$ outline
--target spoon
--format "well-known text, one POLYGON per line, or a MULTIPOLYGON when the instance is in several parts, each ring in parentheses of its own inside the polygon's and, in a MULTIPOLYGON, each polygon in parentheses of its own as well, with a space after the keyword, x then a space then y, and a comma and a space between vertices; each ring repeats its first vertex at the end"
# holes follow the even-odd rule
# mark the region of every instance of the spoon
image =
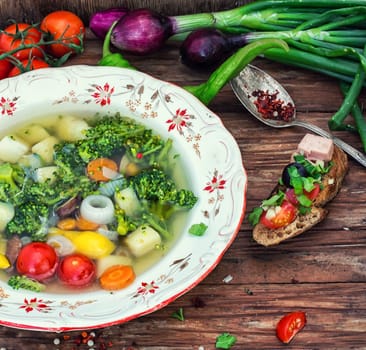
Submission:
POLYGON ((295 126, 303 127, 323 137, 331 139, 339 147, 344 150, 347 154, 366 167, 366 156, 361 152, 338 138, 333 136, 328 132, 313 124, 307 122, 296 120, 296 112, 293 100, 281 84, 267 73, 256 67, 248 64, 246 68, 241 71, 239 75, 231 80, 231 86, 234 92, 237 97, 250 113, 262 122, 271 127, 280 128, 295 126), (277 101, 281 101, 282 106, 289 105, 292 109, 288 120, 265 118, 257 109, 255 102, 259 97, 253 96, 253 92, 262 92, 274 97, 277 101))

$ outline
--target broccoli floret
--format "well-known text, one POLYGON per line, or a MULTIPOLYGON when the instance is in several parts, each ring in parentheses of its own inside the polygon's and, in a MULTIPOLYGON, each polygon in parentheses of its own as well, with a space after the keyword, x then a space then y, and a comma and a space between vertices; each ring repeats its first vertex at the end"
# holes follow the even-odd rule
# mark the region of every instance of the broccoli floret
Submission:
MULTIPOLYGON (((146 129, 141 125, 134 122, 134 121, 117 114, 112 117, 107 116, 97 119, 97 120, 91 129, 86 130, 85 137, 84 139, 77 141, 76 146, 78 150, 78 155, 86 162, 101 157, 111 157, 115 154, 122 151, 131 140, 141 137, 140 135, 144 134, 146 129)), ((144 141, 148 141, 145 137, 144 141)))
POLYGON ((131 119, 124 117, 117 113, 114 117, 107 116, 97 119, 92 128, 86 130, 84 139, 80 140, 75 144, 78 151, 78 156, 86 162, 101 157, 112 157, 116 154, 120 154, 125 152, 129 159, 134 162, 139 164, 141 168, 164 163, 171 146, 171 140, 165 142, 159 135, 155 135, 152 130, 147 128, 131 119))
POLYGON ((85 171, 86 162, 79 156, 76 142, 65 142, 67 141, 54 145, 54 163, 58 166, 60 175, 67 181, 72 181, 75 176, 80 175, 84 175, 85 171))
POLYGON ((170 207, 185 209, 190 209, 197 203, 197 198, 192 191, 185 189, 179 189, 175 183, 166 173, 159 169, 154 168, 143 171, 130 179, 130 185, 135 191, 140 200, 146 200, 162 207, 163 210, 167 210, 170 207))
POLYGON ((25 177, 25 173, 23 169, 19 165, 8 163, 0 164, 0 200, 4 201, 8 201, 9 197, 13 196, 18 193, 23 182, 25 177))
POLYGON ((196 203, 198 199, 191 190, 183 189, 179 189, 173 180, 165 173, 159 169, 154 168, 145 170, 133 177, 129 178, 129 184, 135 191, 141 203, 141 223, 148 224, 156 230, 166 239, 171 236, 166 225, 167 220, 175 213, 179 211, 192 208, 196 203))
POLYGON ((44 241, 47 234, 48 228, 47 223, 49 218, 50 212, 48 205, 32 202, 26 202, 16 207, 14 216, 11 221, 7 225, 6 230, 6 234, 9 236, 14 234, 25 235, 30 236, 33 241, 44 241))
POLYGON ((24 275, 14 275, 9 278, 8 283, 9 286, 16 290, 20 289, 24 289, 36 292, 40 292, 44 290, 45 289, 45 285, 24 275))
POLYGON ((116 207, 115 210, 115 226, 114 228, 118 234, 123 236, 130 232, 134 231, 139 225, 139 223, 137 219, 134 220, 126 215, 125 216, 125 212, 118 207, 116 207))

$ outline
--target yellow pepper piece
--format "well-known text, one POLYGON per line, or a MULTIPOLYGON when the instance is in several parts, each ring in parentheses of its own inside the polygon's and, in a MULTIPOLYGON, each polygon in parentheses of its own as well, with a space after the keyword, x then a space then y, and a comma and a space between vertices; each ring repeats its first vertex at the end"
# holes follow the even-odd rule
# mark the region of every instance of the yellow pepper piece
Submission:
POLYGON ((0 269, 5 269, 9 267, 10 267, 10 263, 8 259, 4 254, 0 254, 0 269))
POLYGON ((88 257, 92 259, 98 259, 109 255, 116 249, 115 244, 106 237, 98 232, 90 231, 83 231, 63 230, 56 228, 52 228, 49 232, 50 236, 58 234, 64 236, 70 240, 74 244, 76 252, 83 254, 88 257))

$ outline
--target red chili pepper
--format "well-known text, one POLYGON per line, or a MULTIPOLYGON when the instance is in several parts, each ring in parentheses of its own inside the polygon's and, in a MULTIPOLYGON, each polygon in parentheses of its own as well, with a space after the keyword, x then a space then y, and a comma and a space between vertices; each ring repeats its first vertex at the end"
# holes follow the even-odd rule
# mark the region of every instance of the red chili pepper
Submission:
POLYGON ((262 115, 263 118, 267 119, 282 120, 286 122, 290 121, 293 117, 295 109, 292 103, 286 103, 282 100, 278 98, 279 91, 276 90, 274 93, 270 93, 267 89, 266 91, 260 90, 256 90, 252 92, 252 96, 257 98, 254 103, 257 108, 258 112, 262 115))

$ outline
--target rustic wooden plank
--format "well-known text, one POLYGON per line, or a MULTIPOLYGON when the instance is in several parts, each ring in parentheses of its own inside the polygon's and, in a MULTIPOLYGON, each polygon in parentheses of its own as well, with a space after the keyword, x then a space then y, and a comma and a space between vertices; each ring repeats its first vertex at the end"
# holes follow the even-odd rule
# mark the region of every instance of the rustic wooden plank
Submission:
MULTIPOLYGON (((262 247, 253 242, 249 225, 245 217, 235 241, 225 254, 221 262, 208 277, 192 290, 161 310, 125 324, 95 330, 97 337, 95 349, 100 348, 110 340, 112 344, 106 349, 141 350, 198 350, 201 345, 205 350, 214 349, 215 337, 223 332, 229 332, 238 336, 238 342, 231 350, 254 349, 279 350, 285 348, 276 338, 274 331, 275 324, 284 313, 300 309, 307 312, 308 324, 290 345, 291 349, 300 350, 346 350, 350 349, 365 350, 366 312, 366 215, 365 196, 366 182, 365 169, 350 159, 350 168, 341 191, 334 201, 328 205, 329 214, 326 220, 305 234, 272 248, 262 247), (186 318, 184 322, 171 318, 171 314, 182 307, 186 318), (234 279, 229 283, 222 282, 229 274, 234 279)), ((209 107, 218 115, 237 141, 243 156, 243 161, 248 176, 247 211, 251 210, 268 194, 301 137, 307 131, 296 127, 275 132, 255 120, 245 111, 227 85, 212 102, 209 107)), ((256 59, 255 64, 272 74, 287 88, 295 100, 299 118, 307 120, 327 129, 327 122, 342 101, 337 80, 311 72, 286 66, 263 59, 256 59)), ((159 52, 147 57, 126 56, 138 69, 154 76, 177 84, 181 86, 200 83, 207 78, 208 73, 193 71, 180 64, 179 59, 178 44, 171 43, 159 52)), ((0 327, 0 345, 8 350, 23 349, 86 349, 86 345, 77 346, 75 342, 80 335, 80 331, 64 333, 71 338, 64 340, 61 334, 24 331, 0 327), (58 347, 53 344, 54 338, 59 338, 61 343, 58 347)), ((11 8, 0 1, 0 19, 4 19, 2 11, 20 11, 26 19, 41 13, 37 5, 42 3, 42 11, 69 6, 79 6, 81 2, 35 2, 15 0, 11 8), (32 3, 32 10, 23 10, 32 3)), ((85 54, 70 60, 67 64, 87 64, 96 65, 101 53, 101 42, 88 31, 85 54)), ((361 145, 357 135, 338 131, 338 136, 361 150, 361 145)), ((110 0, 95 2, 88 0, 83 2, 83 11, 90 12, 98 5, 108 7, 110 0)), ((209 2, 198 0, 195 4, 206 8, 234 3, 230 0, 209 2)), ((183 10, 189 12, 190 8, 181 4, 184 0, 175 2, 164 0, 158 2, 147 2, 155 6, 174 6, 179 3, 183 10)), ((131 4, 137 6, 144 1, 114 2, 112 6, 120 4, 131 4)))
MULTIPOLYGON (((365 309, 366 299, 363 283, 293 284, 250 284, 222 283, 215 285, 200 284, 191 292, 180 298, 163 309, 139 319, 117 326, 96 330, 97 338, 96 343, 112 341, 111 349, 150 350, 174 350, 198 349, 200 345, 205 349, 214 349, 215 337, 224 332, 229 332, 237 336, 237 343, 231 350, 248 349, 283 349, 283 345, 277 340, 274 329, 279 319, 284 313, 296 310, 306 311, 308 323, 291 344, 291 349, 330 349, 334 350, 355 349, 364 349, 364 335, 366 331, 365 309), (171 314, 182 307, 186 318, 183 322, 173 319, 171 314)), ((61 342, 59 349, 76 349, 75 341, 81 332, 68 332, 64 334, 71 339, 64 340, 62 335, 51 333, 35 333, 4 328, 1 331, 3 344, 12 344, 7 350, 19 349, 26 343, 29 350, 57 348, 53 345, 54 338, 59 338, 61 342)))

